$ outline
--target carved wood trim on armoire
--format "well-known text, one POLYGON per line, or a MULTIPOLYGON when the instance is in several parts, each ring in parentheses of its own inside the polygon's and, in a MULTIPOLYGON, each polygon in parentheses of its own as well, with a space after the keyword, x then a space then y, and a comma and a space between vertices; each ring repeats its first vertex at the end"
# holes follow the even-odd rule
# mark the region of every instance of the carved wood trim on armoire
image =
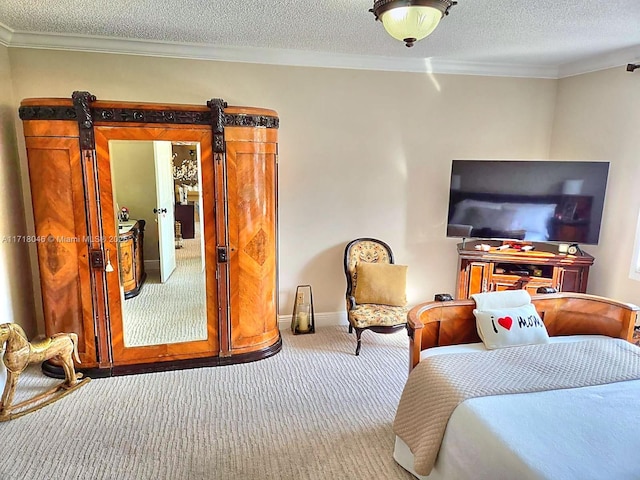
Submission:
MULTIPOLYGON (((266 358, 280 351, 282 344, 277 322, 277 137, 279 122, 276 111, 258 108, 229 106, 220 99, 209 100, 206 106, 139 103, 98 100, 88 92, 74 92, 71 99, 24 99, 19 110, 24 128, 30 180, 46 333, 75 332, 79 335, 80 370, 93 376, 102 376, 239 363, 266 358), (204 239, 207 332, 206 339, 132 347, 125 344, 123 330, 122 287, 119 274, 108 267, 118 251, 118 215, 115 197, 110 142, 123 140, 168 141, 176 143, 198 144, 200 153, 202 232, 204 239)), ((42 369, 51 376, 64 375, 54 362, 45 362, 42 369)))

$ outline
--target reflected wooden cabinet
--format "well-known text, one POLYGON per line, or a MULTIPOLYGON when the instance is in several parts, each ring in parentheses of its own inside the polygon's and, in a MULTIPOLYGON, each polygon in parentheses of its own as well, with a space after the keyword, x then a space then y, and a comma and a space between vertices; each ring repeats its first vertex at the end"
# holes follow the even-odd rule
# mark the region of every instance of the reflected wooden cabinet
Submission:
POLYGON ((579 255, 559 254, 554 244, 535 243, 535 250, 524 252, 513 249, 497 250, 501 242, 489 241, 473 241, 458 245, 458 273, 456 298, 461 299, 469 298, 476 293, 521 289, 525 289, 532 295, 536 294, 539 287, 550 287, 560 292, 571 292, 586 293, 589 269, 595 259, 584 251, 579 255), (483 243, 491 246, 489 251, 476 250, 475 246, 483 243))
POLYGON ((181 234, 184 239, 190 239, 194 238, 195 234, 195 209, 193 204, 184 205, 176 204, 175 207, 175 220, 181 223, 181 234))
POLYGON ((136 280, 134 262, 134 239, 133 235, 120 235, 118 247, 119 255, 119 265, 122 285, 125 297, 130 299, 131 295, 127 296, 136 288, 136 280))
POLYGON ((125 299, 133 298, 139 294, 146 277, 146 273, 144 269, 143 245, 145 220, 138 220, 132 227, 123 232, 119 232, 119 263, 121 279, 125 299))
MULTIPOLYGON (((71 331, 79 334, 80 370, 96 376, 236 363, 263 359, 280 351, 282 343, 277 322, 277 136, 279 121, 275 111, 249 107, 234 107, 214 98, 205 106, 132 103, 98 100, 87 92, 75 92, 70 99, 23 99, 19 113, 24 126, 36 236, 48 240, 37 244, 46 335, 71 331), (138 239, 119 236, 110 143, 130 140, 165 141, 198 145, 202 196, 203 275, 206 287, 206 332, 203 339, 136 346, 126 342, 121 291, 142 293, 125 303, 136 302, 152 287, 139 288, 144 275, 141 226, 138 239), (125 264, 126 270, 106 268, 117 256, 118 266, 125 264)), ((43 364, 45 372, 54 376, 61 373, 55 364, 43 364)))

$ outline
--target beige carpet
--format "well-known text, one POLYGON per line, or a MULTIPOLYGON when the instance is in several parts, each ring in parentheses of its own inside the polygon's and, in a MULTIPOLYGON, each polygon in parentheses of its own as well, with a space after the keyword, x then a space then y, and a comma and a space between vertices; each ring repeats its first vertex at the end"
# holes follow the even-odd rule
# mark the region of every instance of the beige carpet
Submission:
MULTIPOLYGON (((275 479, 408 479, 413 478, 394 462, 392 423, 399 398, 407 376, 408 340, 405 332, 383 335, 364 332, 361 355, 355 358, 355 335, 348 335, 346 327, 319 327, 315 334, 294 336, 283 330, 284 349, 274 357, 249 364, 97 379, 55 403, 36 412, 0 425, 3 458, 0 464, 0 479, 122 480, 275 479)), ((51 382, 34 367, 22 376, 18 389, 19 396, 36 394, 44 383, 51 382)))

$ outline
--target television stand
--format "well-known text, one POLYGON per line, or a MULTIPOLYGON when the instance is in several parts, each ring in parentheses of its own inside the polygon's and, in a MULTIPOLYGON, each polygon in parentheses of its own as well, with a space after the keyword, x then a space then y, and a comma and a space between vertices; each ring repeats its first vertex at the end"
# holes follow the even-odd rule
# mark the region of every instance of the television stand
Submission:
POLYGON ((489 240, 473 240, 458 244, 458 270, 456 299, 470 298, 471 294, 493 291, 524 289, 534 296, 540 287, 551 287, 558 291, 586 293, 589 269, 595 258, 583 250, 574 255, 558 252, 558 246, 554 244, 531 242, 520 242, 489 240), (533 250, 523 251, 520 247, 512 248, 518 243, 532 246, 533 250), (489 245, 489 250, 476 249, 476 245, 489 245))

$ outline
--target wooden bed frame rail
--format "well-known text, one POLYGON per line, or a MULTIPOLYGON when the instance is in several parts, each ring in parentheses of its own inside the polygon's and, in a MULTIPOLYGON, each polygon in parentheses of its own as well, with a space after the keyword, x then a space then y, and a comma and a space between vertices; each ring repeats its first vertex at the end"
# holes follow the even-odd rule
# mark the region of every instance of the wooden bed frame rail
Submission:
MULTIPOLYGON (((532 301, 544 322, 550 336, 590 334, 599 334, 631 341, 636 320, 640 307, 632 304, 620 302, 606 298, 586 294, 568 293, 546 294, 532 296, 532 301)), ((409 310, 407 327, 410 340, 410 372, 420 361, 421 351, 431 347, 480 342, 473 313, 476 303, 472 300, 457 300, 453 301, 433 301, 420 304, 409 310)))

